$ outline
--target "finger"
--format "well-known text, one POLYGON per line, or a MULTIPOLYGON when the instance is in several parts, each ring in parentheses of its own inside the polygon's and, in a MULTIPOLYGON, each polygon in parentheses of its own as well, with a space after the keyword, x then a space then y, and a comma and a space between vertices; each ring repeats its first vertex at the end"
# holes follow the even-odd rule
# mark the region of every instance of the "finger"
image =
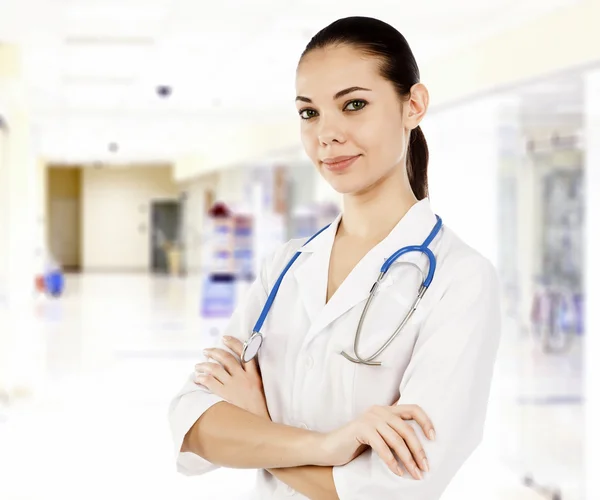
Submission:
POLYGON ((258 363, 258 356, 255 356, 253 359, 243 365, 243 366, 247 373, 251 374, 250 375, 261 377, 260 369, 258 363))
POLYGON ((414 420, 419 424, 425 435, 430 440, 435 440, 435 429, 430 419, 420 406, 416 405, 399 405, 394 407, 394 413, 405 420, 414 420))
POLYGON ((379 433, 372 427, 365 436, 366 443, 374 450, 393 473, 403 477, 404 474, 394 455, 385 441, 379 433))
POLYGON ((363 444, 357 448, 351 459, 352 460, 353 460, 364 453, 366 450, 370 448, 370 446, 365 444, 363 444))
POLYGON ((390 449, 394 451, 399 460, 403 463, 407 471, 411 474, 414 479, 418 480, 422 479, 422 475, 419 469, 403 439, 398 435, 394 429, 385 424, 377 428, 378 431, 390 449))
POLYGON ((205 387, 209 391, 213 394, 218 396, 223 397, 222 393, 221 393, 224 386, 210 374, 205 375, 196 373, 194 376, 194 381, 197 385, 201 385, 205 387))
POLYGON ((197 375, 203 375, 207 374, 212 376, 222 384, 224 384, 232 377, 226 370, 223 366, 217 363, 206 362, 195 365, 197 375))
POLYGON ((226 371, 232 376, 241 370, 240 363, 232 354, 222 349, 218 348, 213 348, 211 349, 207 349, 203 352, 209 359, 213 359, 223 366, 226 371))
MULTIPOLYGON (((238 338, 227 336, 223 336, 223 343, 240 357, 241 360, 243 349, 243 344, 238 338)), ((257 361, 257 357, 254 357, 250 362, 246 363, 242 363, 242 368, 246 371, 252 374, 258 374, 259 372, 257 361)))
POLYGON ((419 439, 411 425, 406 422, 399 417, 396 416, 388 421, 388 425, 394 433, 402 439, 404 445, 410 453, 411 460, 416 463, 421 470, 425 472, 429 472, 429 465, 427 459, 426 453, 419 439))
POLYGON ((234 352, 237 356, 241 358, 243 350, 243 343, 237 338, 229 336, 223 336, 222 340, 224 344, 234 352))

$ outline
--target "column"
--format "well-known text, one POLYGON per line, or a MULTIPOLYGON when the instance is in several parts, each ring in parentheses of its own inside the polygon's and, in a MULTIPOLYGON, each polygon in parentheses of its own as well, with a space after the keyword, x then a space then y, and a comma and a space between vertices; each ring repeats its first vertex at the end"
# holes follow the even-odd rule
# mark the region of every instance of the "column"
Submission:
POLYGON ((40 212, 40 168, 33 149, 25 83, 22 78, 20 50, 17 46, 0 44, 0 112, 5 123, 2 141, 2 160, 0 164, 0 253, 0 328, 0 401, 33 391, 38 377, 40 354, 43 346, 35 320, 33 307, 34 277, 36 270, 36 251, 40 249, 40 222, 37 217, 40 212))
POLYGON ((585 139, 586 211, 585 246, 585 302, 586 306, 585 327, 585 369, 584 373, 585 399, 585 456, 586 498, 600 498, 600 482, 597 478, 600 461, 600 430, 598 424, 600 420, 600 392, 597 387, 600 380, 600 312, 598 305, 600 301, 600 70, 596 69, 587 73, 585 77, 584 133, 585 139))
POLYGON ((513 109, 517 104, 514 98, 500 95, 486 97, 449 107, 439 111, 433 109, 423 122, 423 130, 430 150, 429 184, 432 207, 459 236, 497 265, 500 259, 499 250, 499 197, 501 160, 505 139, 502 135, 509 121, 515 117, 513 113, 506 114, 508 109, 513 109))

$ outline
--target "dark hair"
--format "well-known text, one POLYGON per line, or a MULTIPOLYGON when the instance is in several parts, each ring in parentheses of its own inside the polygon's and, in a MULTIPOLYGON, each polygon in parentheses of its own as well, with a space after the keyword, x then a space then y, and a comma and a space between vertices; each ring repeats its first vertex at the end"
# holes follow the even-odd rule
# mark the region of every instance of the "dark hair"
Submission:
MULTIPOLYGON (((382 21, 367 17, 347 17, 334 22, 317 33, 310 41, 302 54, 301 59, 312 50, 324 48, 334 45, 348 45, 354 47, 368 55, 379 58, 381 62, 380 68, 381 76, 393 84, 400 98, 404 99, 409 95, 411 87, 420 81, 420 72, 413 54, 404 36, 392 26, 382 21)), ((411 187, 418 200, 428 197, 428 186, 427 171, 429 154, 427 143, 421 128, 417 128, 411 131, 408 148, 408 157, 407 168, 411 187)))

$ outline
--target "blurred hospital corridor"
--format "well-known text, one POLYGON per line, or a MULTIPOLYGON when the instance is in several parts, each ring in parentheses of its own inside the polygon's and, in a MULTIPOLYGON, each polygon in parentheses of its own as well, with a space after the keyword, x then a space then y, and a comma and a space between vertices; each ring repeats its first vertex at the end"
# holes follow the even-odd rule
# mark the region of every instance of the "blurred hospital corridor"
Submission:
MULTIPOLYGON (((480 436, 492 356, 500 336, 483 441, 452 481, 441 500, 600 500, 600 307, 600 0, 430 0, 423 2, 388 0, 201 1, 185 0, 0 0, 0 500, 146 499, 151 500, 250 500, 257 471, 221 469, 189 477, 177 470, 170 402, 223 334, 254 283, 278 292, 277 273, 290 268, 277 302, 244 321, 275 331, 275 318, 299 330, 273 345, 270 403, 284 414, 280 421, 309 429, 305 409, 321 425, 331 415, 349 426, 345 408, 356 409, 391 380, 394 392, 412 377, 404 374, 429 338, 419 322, 437 316, 437 350, 419 374, 431 390, 412 389, 412 402, 422 396, 469 449, 480 436), (405 255, 399 245, 365 278, 364 303, 380 291, 374 280, 393 283, 365 323, 366 345, 391 328, 394 377, 354 384, 368 363, 340 365, 332 353, 349 320, 360 331, 359 301, 328 323, 327 347, 290 370, 314 326, 317 306, 324 310, 339 282, 329 278, 344 265, 295 274, 307 255, 285 267, 273 256, 369 205, 359 203, 379 192, 353 239, 330 230, 339 258, 350 261, 367 248, 349 270, 359 269, 395 229, 441 278, 421 303, 425 276, 408 300, 409 277, 382 277, 390 255, 405 255), (346 37, 381 36, 381 22, 388 23, 396 45, 384 59, 399 68, 393 77, 364 55, 364 44, 316 44, 324 27, 346 25, 346 37), (468 266, 427 249, 438 235, 463 241, 442 248, 479 256, 491 272, 468 266), (413 198, 432 211, 432 235, 413 242, 408 230, 421 231, 423 220, 401 226, 413 198), (425 314, 430 296, 468 300, 469 314, 454 307, 425 314), (310 403, 315 379, 339 399, 332 411, 310 403), (324 276, 323 295, 295 292, 296 280, 315 285, 324 276), (464 404, 442 407, 453 394, 462 394, 464 404), (436 291, 451 282, 456 295, 436 291), (394 308, 410 310, 406 323, 394 308), (499 289, 488 286, 496 269, 499 289)), ((350 475, 368 487, 413 488, 387 472, 378 483, 349 465, 350 475)), ((302 497, 273 474, 263 474, 274 498, 302 497)), ((460 463, 461 445, 433 448, 447 468, 460 463)), ((445 483, 443 472, 420 491, 420 499, 445 483)), ((343 500, 365 490, 348 486, 343 500)), ((206 400, 186 408, 194 417, 206 400)), ((363 292, 351 279, 348 294, 363 292)))

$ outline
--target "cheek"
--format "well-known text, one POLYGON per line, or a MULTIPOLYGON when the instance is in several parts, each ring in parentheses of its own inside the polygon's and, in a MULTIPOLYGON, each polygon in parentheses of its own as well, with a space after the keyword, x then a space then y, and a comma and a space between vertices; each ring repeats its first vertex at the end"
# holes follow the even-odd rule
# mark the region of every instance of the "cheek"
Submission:
POLYGON ((363 123, 353 127, 351 138, 352 142, 362 151, 365 153, 368 160, 369 169, 375 176, 378 173, 372 170, 378 170, 385 169, 386 164, 389 163, 391 154, 395 148, 391 140, 392 134, 388 127, 378 125, 374 127, 373 123, 363 123))
POLYGON ((374 159, 381 168, 385 169, 398 163, 403 157, 404 146, 403 129, 383 120, 382 125, 378 127, 373 127, 364 131, 362 135, 366 141, 365 146, 369 153, 369 156, 374 159))
POLYGON ((306 126, 302 126, 301 131, 301 141, 303 145, 305 151, 309 158, 316 164, 318 157, 318 141, 314 133, 311 132, 310 127, 306 126))

